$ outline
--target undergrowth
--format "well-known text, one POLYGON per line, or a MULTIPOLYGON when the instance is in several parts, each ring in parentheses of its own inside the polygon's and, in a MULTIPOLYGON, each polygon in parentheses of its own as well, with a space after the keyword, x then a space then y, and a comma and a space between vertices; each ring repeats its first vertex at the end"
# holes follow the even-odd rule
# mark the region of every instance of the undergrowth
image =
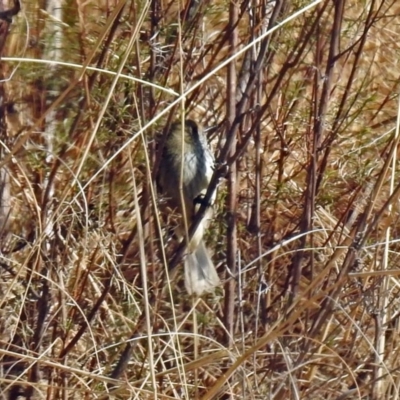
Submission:
POLYGON ((399 336, 398 201, 398 120, 400 8, 396 1, 351 1, 191 2, 183 5, 174 1, 68 2, 44 9, 39 1, 26 2, 13 20, 2 55, 0 162, 0 268, 1 394, 4 399, 30 398, 163 399, 398 399, 400 379, 398 349, 399 336), (184 252, 172 232, 177 216, 167 211, 154 183, 164 134, 172 121, 190 117, 203 125, 216 158, 215 175, 210 190, 217 189, 214 218, 205 237, 224 285, 200 298, 189 298, 184 289, 181 263, 184 252))

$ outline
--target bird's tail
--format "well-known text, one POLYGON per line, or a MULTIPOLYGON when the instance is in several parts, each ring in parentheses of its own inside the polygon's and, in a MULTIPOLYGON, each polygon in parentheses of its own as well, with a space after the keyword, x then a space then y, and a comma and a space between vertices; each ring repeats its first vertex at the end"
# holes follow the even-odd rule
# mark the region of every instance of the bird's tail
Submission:
POLYGON ((200 295, 205 292, 208 292, 220 284, 220 281, 214 265, 203 240, 200 241, 195 249, 185 257, 185 286, 189 294, 193 294, 200 295))

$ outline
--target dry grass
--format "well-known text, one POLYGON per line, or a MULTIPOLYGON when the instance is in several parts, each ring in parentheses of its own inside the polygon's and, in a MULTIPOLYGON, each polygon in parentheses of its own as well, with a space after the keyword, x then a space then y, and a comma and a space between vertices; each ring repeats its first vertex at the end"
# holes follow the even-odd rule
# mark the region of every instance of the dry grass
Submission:
POLYGON ((27 2, 14 21, 3 52, 2 71, 6 126, 0 133, 0 168, 10 176, 11 214, 1 236, 0 267, 1 394, 4 399, 30 398, 39 399, 152 399, 400 399, 399 327, 398 208, 398 120, 400 5, 395 1, 291 1, 256 3, 198 2, 185 10, 176 2, 78 2, 63 1, 61 11, 41 9, 39 2, 27 2), (181 265, 168 283, 168 266, 179 260, 180 250, 171 235, 173 215, 161 216, 153 178, 159 155, 156 143, 171 121, 188 116, 214 127, 209 136, 218 160, 215 183, 219 181, 215 218, 206 238, 225 286, 199 299, 191 299, 184 292, 181 265))

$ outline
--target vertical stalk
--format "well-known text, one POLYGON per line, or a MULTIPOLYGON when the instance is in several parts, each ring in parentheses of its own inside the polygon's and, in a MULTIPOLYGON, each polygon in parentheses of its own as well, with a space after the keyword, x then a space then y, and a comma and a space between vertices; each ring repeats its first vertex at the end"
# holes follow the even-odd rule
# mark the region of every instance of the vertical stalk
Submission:
MULTIPOLYGON (((375 327, 376 331, 375 340, 375 346, 376 350, 375 357, 374 380, 376 383, 373 388, 373 398, 378 399, 385 399, 385 388, 387 383, 383 377, 386 373, 386 368, 384 368, 385 359, 386 337, 386 331, 389 318, 388 314, 389 296, 390 289, 389 285, 390 277, 384 275, 382 278, 382 283, 379 287, 378 306, 378 313, 375 319, 375 327)), ((398 94, 398 100, 397 121, 395 133, 393 140, 394 143, 393 150, 391 174, 390 185, 390 195, 392 195, 395 189, 395 183, 398 178, 396 177, 397 149, 399 139, 400 121, 400 94, 398 94)), ((386 227, 385 238, 385 242, 383 262, 383 269, 386 270, 390 269, 389 260, 391 233, 391 225, 386 227)), ((388 204, 388 214, 391 215, 393 211, 393 203, 388 204)))
MULTIPOLYGON (((1 250, 3 240, 7 233, 9 226, 9 220, 11 209, 10 176, 7 166, 0 168, 0 252, 1 250)), ((1 81, 0 86, 0 160, 2 160, 4 155, 5 150, 4 143, 7 143, 6 107, 7 109, 6 98, 6 94, 4 86, 4 79, 3 72, 1 69, 0 74, 1 81)), ((0 57, 3 53, 3 49, 8 35, 11 19, 4 18, 0 20, 0 57)), ((9 17, 11 17, 19 12, 20 6, 18 1, 14 0, 12 8, 11 1, 0 1, 0 10, 2 13, 6 9, 8 9, 9 17)))
MULTIPOLYGON (((232 275, 235 276, 237 271, 237 231, 236 208, 237 176, 236 161, 234 161, 230 167, 228 179, 227 216, 227 265, 232 275)), ((227 126, 227 134, 235 134, 235 130, 231 130, 236 117, 236 94, 237 88, 236 69, 235 60, 228 65, 227 72, 227 126)), ((226 342, 229 346, 232 342, 234 322, 235 280, 228 278, 225 288, 225 302, 224 306, 225 316, 225 324, 227 331, 226 342)), ((234 55, 238 42, 238 34, 236 25, 238 18, 238 6, 235 2, 231 2, 229 9, 229 30, 231 33, 229 40, 230 55, 234 55)), ((234 137, 230 149, 230 155, 234 154, 236 150, 236 140, 234 137)))
MULTIPOLYGON (((314 128, 311 145, 309 166, 307 170, 307 177, 305 195, 305 206, 304 211, 300 225, 300 232, 305 233, 313 229, 313 218, 315 210, 316 184, 317 177, 319 148, 325 129, 325 122, 330 96, 334 69, 339 51, 339 44, 341 27, 343 15, 344 0, 334 2, 334 20, 331 32, 330 45, 326 69, 324 75, 323 85, 320 99, 317 101, 317 87, 320 77, 316 76, 316 86, 315 101, 318 106, 315 113, 314 128)), ((304 235, 300 241, 300 250, 297 254, 293 263, 293 274, 291 300, 295 297, 298 291, 304 255, 304 250, 308 238, 311 247, 313 244, 313 236, 304 235)), ((317 60, 317 64, 319 61, 319 49, 318 47, 317 60)), ((316 73, 318 75, 318 64, 316 73)), ((311 280, 312 278, 312 268, 311 269, 311 280)), ((312 254, 310 259, 313 260, 312 254)))

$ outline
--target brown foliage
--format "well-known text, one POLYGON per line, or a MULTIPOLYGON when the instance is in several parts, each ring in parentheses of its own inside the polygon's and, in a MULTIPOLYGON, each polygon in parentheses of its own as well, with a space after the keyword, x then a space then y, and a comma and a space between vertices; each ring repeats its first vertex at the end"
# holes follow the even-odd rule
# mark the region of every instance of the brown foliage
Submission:
POLYGON ((1 235, 1 380, 3 398, 111 398, 156 398, 343 399, 347 398, 396 399, 399 387, 397 225, 399 219, 397 170, 400 7, 397 1, 374 0, 370 2, 330 1, 230 2, 190 1, 182 8, 174 1, 67 2, 42 10, 40 2, 28 1, 14 19, 1 62, 3 96, 0 169, 6 167, 10 178, 11 207, 6 234, 1 235), (225 285, 202 299, 189 299, 183 288, 181 262, 186 249, 173 239, 174 214, 161 217, 153 178, 158 167, 162 136, 172 121, 185 117, 195 119, 207 126, 218 164, 208 192, 218 187, 215 217, 206 238, 225 285))

